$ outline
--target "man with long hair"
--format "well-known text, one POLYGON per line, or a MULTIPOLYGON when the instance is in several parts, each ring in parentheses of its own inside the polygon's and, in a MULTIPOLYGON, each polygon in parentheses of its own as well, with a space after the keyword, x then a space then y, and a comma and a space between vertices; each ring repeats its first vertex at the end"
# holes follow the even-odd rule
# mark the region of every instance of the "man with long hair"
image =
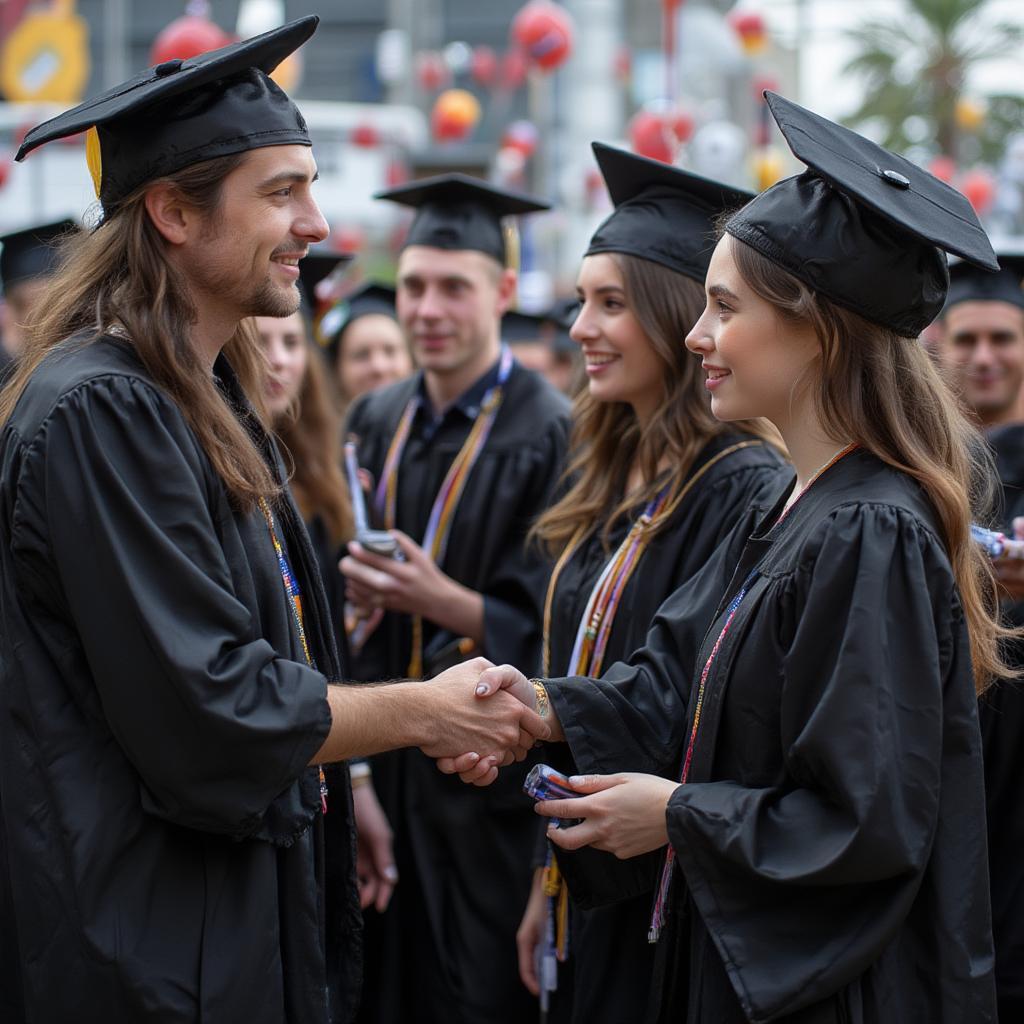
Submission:
POLYGON ((19 156, 46 142, 87 130, 87 152, 103 215, 99 226, 69 244, 0 405, 0 805, 0 1017, 9 1022, 209 1022, 268 1024, 347 1021, 358 991, 359 912, 352 861, 351 795, 344 763, 327 779, 321 767, 407 743, 431 752, 463 745, 496 762, 521 755, 547 728, 513 700, 496 716, 475 715, 470 670, 460 669, 434 681, 374 688, 331 685, 343 679, 310 542, 286 487, 280 458, 258 412, 260 356, 245 317, 289 314, 298 307, 298 261, 328 230, 310 191, 317 173, 304 120, 268 74, 314 32, 317 18, 309 18, 189 61, 168 61, 29 132, 19 156))

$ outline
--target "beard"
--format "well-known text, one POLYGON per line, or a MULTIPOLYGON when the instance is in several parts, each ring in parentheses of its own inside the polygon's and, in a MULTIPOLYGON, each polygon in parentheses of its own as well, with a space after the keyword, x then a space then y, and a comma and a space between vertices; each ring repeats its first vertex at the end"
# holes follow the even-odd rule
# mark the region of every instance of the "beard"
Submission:
POLYGON ((280 318, 290 316, 298 310, 301 304, 301 295, 296 285, 276 286, 267 276, 249 295, 243 305, 246 316, 263 316, 280 318))

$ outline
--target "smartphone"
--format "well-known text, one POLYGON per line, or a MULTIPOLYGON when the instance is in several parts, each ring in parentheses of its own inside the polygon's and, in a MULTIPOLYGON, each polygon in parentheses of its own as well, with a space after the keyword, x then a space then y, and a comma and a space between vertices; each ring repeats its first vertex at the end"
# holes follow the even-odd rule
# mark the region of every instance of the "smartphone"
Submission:
POLYGON ((371 529, 369 525, 364 496, 358 474, 358 460, 355 442, 347 441, 344 447, 345 462, 356 532, 355 540, 372 553, 404 562, 404 555, 395 538, 388 531, 371 529))

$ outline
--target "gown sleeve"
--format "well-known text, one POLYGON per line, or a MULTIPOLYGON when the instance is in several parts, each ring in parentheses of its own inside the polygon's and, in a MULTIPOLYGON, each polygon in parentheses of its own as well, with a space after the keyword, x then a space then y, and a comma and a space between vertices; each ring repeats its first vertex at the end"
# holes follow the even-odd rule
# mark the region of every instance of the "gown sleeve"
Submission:
POLYGON ((222 492, 177 409, 147 384, 126 376, 95 379, 62 397, 27 453, 14 526, 14 549, 38 523, 48 523, 47 543, 58 580, 57 597, 74 626, 112 734, 142 779, 142 802, 147 812, 179 825, 240 837, 254 833, 268 805, 303 772, 331 727, 325 677, 307 666, 282 657, 262 638, 259 624, 233 592, 232 572, 219 541, 214 509, 224 509, 222 492))
MULTIPOLYGON (((980 770, 972 677, 962 614, 949 565, 936 539, 911 516, 883 505, 839 509, 809 536, 786 597, 791 606, 775 640, 782 671, 780 738, 784 767, 781 777, 758 787, 727 780, 681 785, 670 800, 667 815, 669 837, 693 900, 711 934, 742 1007, 752 1022, 769 1021, 829 996, 862 974, 907 925, 926 933, 926 944, 963 943, 970 900, 928 890, 942 886, 924 879, 935 847, 952 852, 963 868, 963 892, 972 892, 971 873, 984 858, 984 838, 965 828, 980 770), (926 921, 914 921, 920 889, 927 899, 950 900, 926 921)), ((759 626, 755 618, 744 641, 745 646, 759 626)))
POLYGON ((545 680, 552 707, 557 713, 578 772, 600 774, 629 771, 671 776, 677 771, 686 728, 686 713, 697 652, 729 580, 751 523, 745 516, 699 571, 669 596, 657 611, 642 646, 626 660, 612 664, 600 678, 570 677, 545 680))

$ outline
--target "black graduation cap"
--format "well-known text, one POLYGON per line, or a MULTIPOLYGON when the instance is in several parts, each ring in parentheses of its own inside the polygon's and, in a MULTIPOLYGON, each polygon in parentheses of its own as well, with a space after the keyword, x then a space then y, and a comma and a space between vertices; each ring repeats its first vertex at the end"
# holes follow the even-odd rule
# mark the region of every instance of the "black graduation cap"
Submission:
POLYGON ((337 359, 342 335, 353 322, 363 316, 373 314, 385 315, 397 321, 395 306, 396 293, 394 288, 372 281, 364 283, 325 313, 320 323, 320 339, 332 360, 337 359))
POLYGON ((911 162, 884 149, 861 136, 771 92, 764 93, 768 106, 793 153, 809 167, 803 174, 783 180, 759 195, 727 223, 726 231, 781 266, 815 290, 844 307, 903 336, 916 337, 941 311, 949 283, 944 249, 986 270, 999 270, 994 251, 966 197, 911 162))
POLYGON ((309 247, 307 254, 299 263, 300 283, 303 296, 311 310, 315 311, 330 296, 318 297, 316 288, 339 267, 349 264, 355 257, 350 253, 343 253, 324 247, 309 247))
POLYGON ((70 219, 63 220, 19 230, 0 237, 0 285, 4 290, 22 281, 48 276, 56 270, 59 255, 57 244, 63 236, 77 228, 76 222, 70 219))
POLYGON ((594 232, 586 255, 608 252, 625 253, 658 263, 703 283, 716 241, 715 220, 724 212, 741 207, 754 198, 752 194, 651 159, 594 141, 592 148, 616 210, 594 232))
POLYGON ((552 340, 552 347, 558 354, 574 353, 578 351, 578 344, 574 342, 569 333, 579 314, 581 307, 581 301, 576 297, 556 300, 545 316, 555 327, 555 334, 552 340))
POLYGON ((950 260, 949 268, 950 284, 945 306, 946 310, 958 303, 969 301, 993 301, 1011 303, 1024 309, 1024 252, 1005 252, 997 250, 1000 270, 997 274, 979 270, 967 262, 950 260))
POLYGON ((483 252, 504 265, 508 259, 501 221, 507 216, 550 210, 550 205, 526 195, 498 188, 478 179, 459 173, 452 173, 415 181, 406 185, 375 194, 374 198, 389 200, 418 209, 404 245, 421 245, 450 250, 474 250, 483 252))
POLYGON ((529 314, 518 311, 508 311, 502 317, 500 327, 500 333, 502 340, 513 344, 522 342, 545 341, 544 330, 547 323, 547 318, 541 315, 529 314))
POLYGON ((15 159, 19 161, 40 145, 88 130, 87 155, 97 195, 106 210, 146 182, 206 160, 273 145, 311 144, 303 117, 288 96, 267 76, 288 56, 312 35, 320 19, 311 15, 252 38, 184 60, 173 59, 150 68, 122 84, 28 131, 15 159))

